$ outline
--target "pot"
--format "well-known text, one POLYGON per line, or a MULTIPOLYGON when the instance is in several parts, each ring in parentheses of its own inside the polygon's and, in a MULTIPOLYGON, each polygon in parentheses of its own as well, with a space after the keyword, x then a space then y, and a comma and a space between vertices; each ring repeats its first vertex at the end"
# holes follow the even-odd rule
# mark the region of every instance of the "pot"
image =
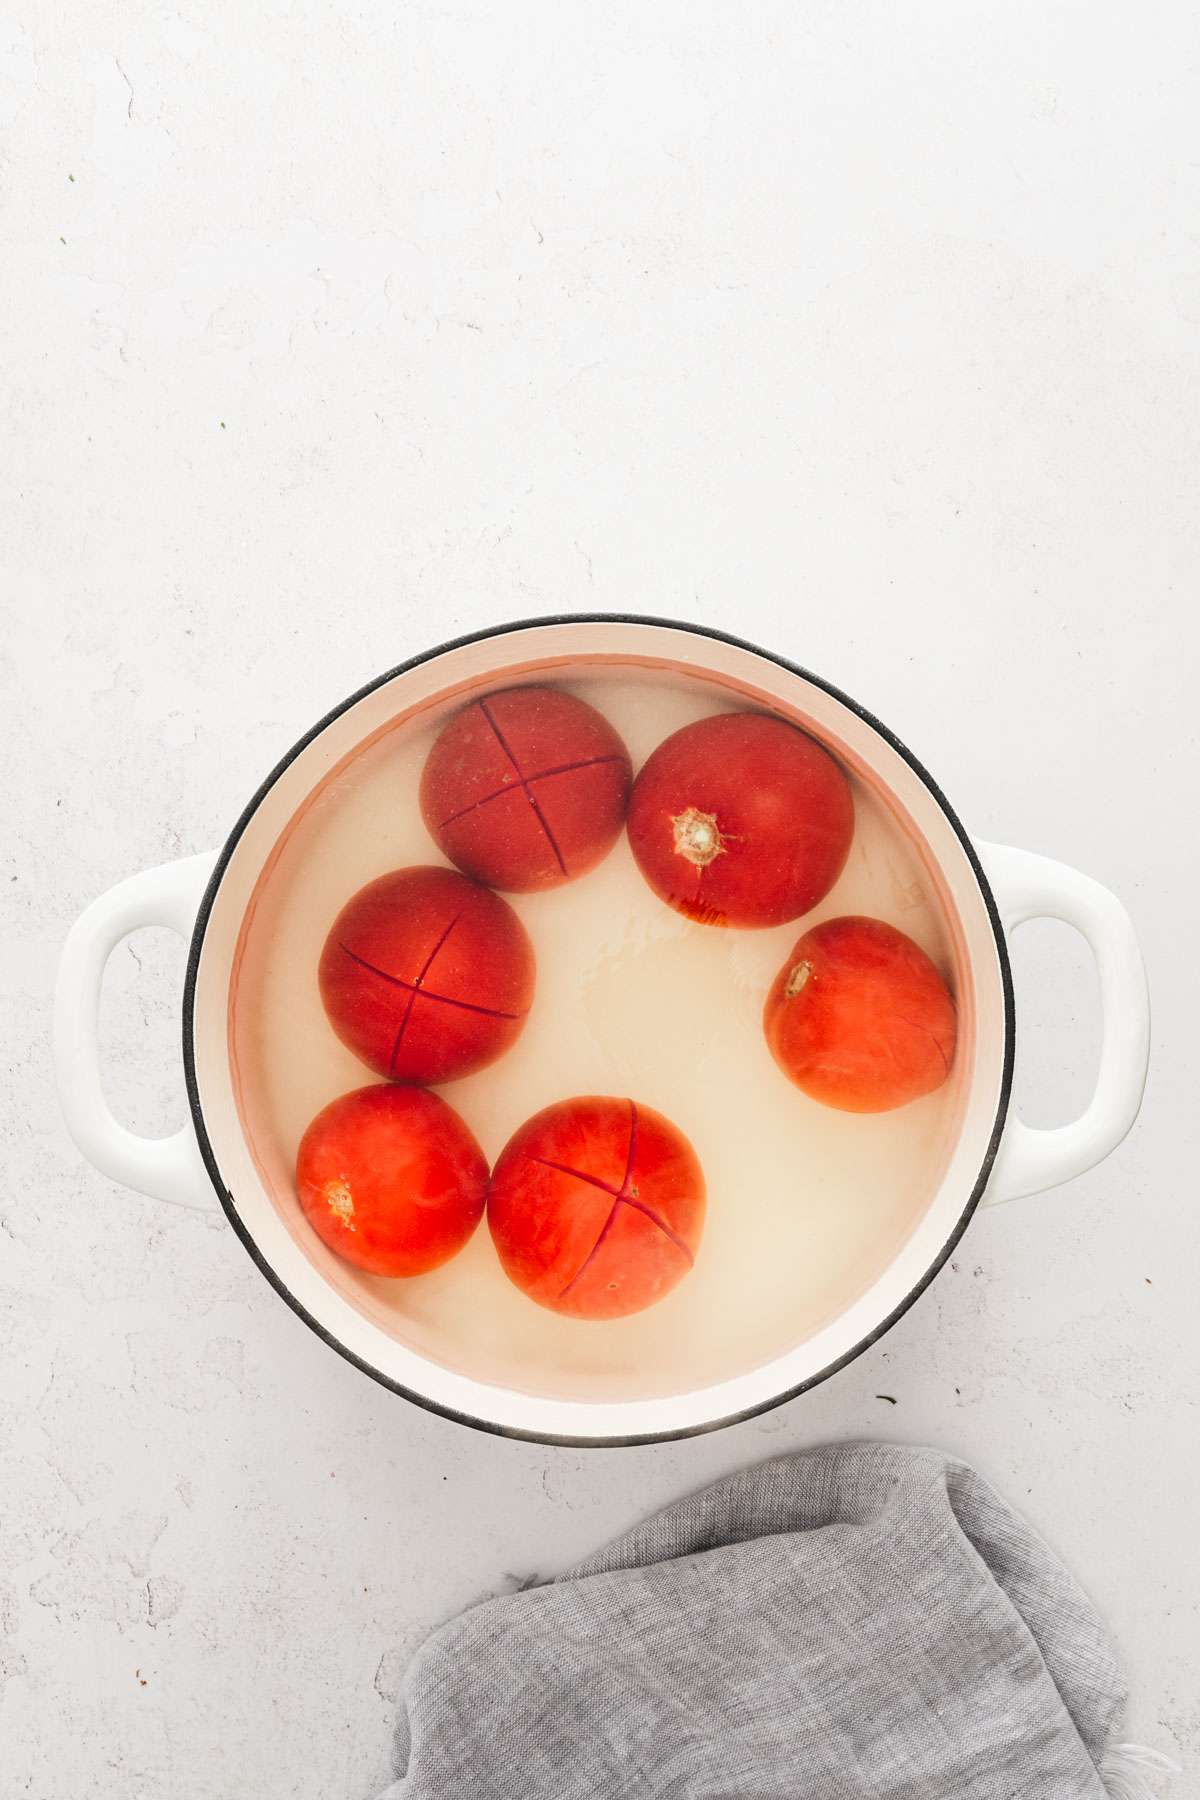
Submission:
MULTIPOLYGON (((55 1059, 61 1101, 70 1133, 85 1156, 109 1178, 169 1203, 219 1207, 266 1278, 314 1332, 365 1373, 425 1407, 481 1429, 548 1442, 600 1445, 652 1442, 704 1431, 765 1410, 817 1384, 879 1338, 923 1292, 951 1253, 978 1203, 1013 1200, 1069 1180, 1108 1155, 1128 1131, 1140 1106, 1148 1055, 1149 1011, 1143 966, 1131 923, 1120 903, 1096 881, 1041 855, 971 840, 936 781, 887 728, 846 695, 784 659, 716 631, 646 617, 577 616, 499 627, 420 655, 355 694, 309 731, 266 778, 219 851, 137 874, 97 900, 75 924, 64 947, 56 996, 55 1059), (456 704, 470 693, 549 675, 568 679, 615 673, 631 680, 660 675, 722 689, 728 702, 772 709, 810 730, 838 756, 870 803, 898 822, 940 911, 952 948, 960 1023, 953 1100, 936 1171, 917 1209, 870 1278, 768 1350, 716 1368, 688 1352, 682 1332, 656 1341, 656 1379, 646 1387, 572 1378, 570 1369, 526 1375, 480 1348, 444 1353, 435 1328, 396 1312, 368 1280, 357 1285, 299 1220, 287 1168, 257 1141, 248 1114, 235 999, 253 949, 264 885, 295 832, 348 762, 397 726, 456 704), (1006 934, 1034 916, 1065 920, 1086 938, 1098 967, 1103 1023, 1097 1084, 1083 1116, 1057 1129, 1033 1130, 1008 1112, 1016 1023, 1006 934), (171 927, 189 942, 182 1024, 190 1123, 167 1140, 142 1139, 115 1121, 103 1097, 96 1037, 105 960, 125 936, 148 924, 171 927)), ((575 1342, 595 1346, 610 1328, 569 1323, 575 1342)))

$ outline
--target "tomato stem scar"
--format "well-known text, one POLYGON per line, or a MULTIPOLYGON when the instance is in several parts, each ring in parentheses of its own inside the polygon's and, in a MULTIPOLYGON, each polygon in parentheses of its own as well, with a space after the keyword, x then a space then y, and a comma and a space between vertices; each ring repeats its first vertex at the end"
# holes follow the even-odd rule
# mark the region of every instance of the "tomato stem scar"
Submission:
POLYGON ((707 813, 691 806, 672 818, 675 852, 697 867, 705 867, 726 851, 715 813, 707 813))
POLYGON ((785 988, 785 998, 790 999, 798 995, 813 975, 813 967, 811 963, 806 961, 800 961, 790 971, 785 988))
POLYGON ((356 1231, 353 1201, 350 1187, 345 1177, 328 1180, 325 1185, 324 1194, 329 1207, 340 1223, 351 1232, 356 1231))

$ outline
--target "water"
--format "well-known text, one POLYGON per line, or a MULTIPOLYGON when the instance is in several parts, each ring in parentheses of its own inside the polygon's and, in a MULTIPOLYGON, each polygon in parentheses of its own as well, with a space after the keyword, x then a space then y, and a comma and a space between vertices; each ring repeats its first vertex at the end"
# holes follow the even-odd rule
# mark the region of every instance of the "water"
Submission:
MULTIPOLYGON (((932 1197, 956 1133, 962 1082, 953 1076, 937 1093, 888 1115, 846 1115, 811 1102, 776 1069, 761 1032, 762 999, 800 931, 824 918, 857 911, 888 920, 917 940, 955 986, 951 934, 920 850, 863 779, 853 778, 857 830, 847 866, 831 894, 802 920, 768 931, 726 931, 686 921, 663 905, 643 882, 624 838, 595 872, 549 893, 509 896, 538 952, 538 985, 533 1010, 517 1046, 488 1070, 438 1090, 465 1118, 492 1160, 521 1121, 550 1101, 584 1092, 629 1096, 668 1115, 694 1144, 708 1178, 708 1219, 695 1268, 663 1303, 627 1320, 588 1324, 539 1309, 503 1277, 485 1223, 461 1255, 433 1274, 401 1282, 363 1275, 330 1255, 304 1222, 290 1183, 297 1143, 311 1116, 337 1094, 375 1079, 337 1040, 324 1017, 315 978, 320 949, 336 911, 362 883, 394 867, 442 861, 424 826, 416 797, 425 754, 450 706, 398 727, 353 758, 290 827, 252 908, 230 1006, 230 1027, 245 1130, 277 1206, 306 1253, 355 1305, 416 1351, 474 1378, 543 1395, 610 1400, 674 1393, 743 1372, 794 1346, 854 1302, 887 1267, 932 1197)), ((627 671, 567 678, 565 685, 603 711, 626 740, 636 768, 670 730, 736 703, 704 681, 627 671)))

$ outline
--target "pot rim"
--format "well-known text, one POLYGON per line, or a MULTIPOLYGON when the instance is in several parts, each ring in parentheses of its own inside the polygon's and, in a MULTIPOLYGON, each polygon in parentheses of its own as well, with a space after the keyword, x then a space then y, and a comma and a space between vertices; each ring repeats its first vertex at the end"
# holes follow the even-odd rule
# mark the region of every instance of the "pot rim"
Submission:
POLYGON ((541 615, 509 621, 458 636, 411 657, 363 685, 313 724, 271 769, 243 809, 220 850, 200 904, 188 951, 182 1005, 183 1066, 190 1115, 204 1165, 229 1223, 261 1273, 291 1309, 335 1352, 381 1385, 427 1411, 489 1434, 520 1441, 574 1448, 628 1448, 700 1436, 769 1412, 826 1381, 883 1338, 932 1283, 952 1254, 982 1199, 998 1150, 1010 1103, 1015 1047, 1015 1011, 1010 957, 995 898, 971 838, 937 782, 913 753, 883 722, 840 688, 788 658, 718 627, 650 614, 591 612, 541 615), (266 796, 299 755, 328 727, 356 704, 406 672, 463 647, 533 628, 573 625, 621 624, 679 631, 726 644, 757 656, 821 690, 856 715, 895 751, 929 791, 959 841, 981 894, 994 940, 1003 997, 1004 1041, 997 1105, 985 1153, 967 1201, 937 1256, 889 1314, 842 1355, 801 1382, 731 1414, 669 1430, 596 1436, 528 1430, 460 1411, 396 1380, 349 1349, 298 1299, 247 1231, 223 1177, 207 1130, 199 1094, 193 1024, 199 964, 207 927, 226 869, 246 829, 266 796))

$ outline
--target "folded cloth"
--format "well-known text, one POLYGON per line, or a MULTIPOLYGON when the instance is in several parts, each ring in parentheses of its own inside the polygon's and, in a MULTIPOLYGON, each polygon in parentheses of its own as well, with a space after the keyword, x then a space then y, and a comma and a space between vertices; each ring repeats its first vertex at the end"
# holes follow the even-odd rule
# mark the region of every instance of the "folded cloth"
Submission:
POLYGON ((1109 1743, 1125 1694, 1112 1647, 1094 1608, 1051 1552, 970 1467, 934 1450, 862 1443, 830 1446, 754 1466, 664 1510, 552 1583, 480 1604, 427 1639, 406 1676, 399 1779, 380 1800, 862 1800, 1091 1800, 1144 1793, 1135 1750, 1109 1743))

